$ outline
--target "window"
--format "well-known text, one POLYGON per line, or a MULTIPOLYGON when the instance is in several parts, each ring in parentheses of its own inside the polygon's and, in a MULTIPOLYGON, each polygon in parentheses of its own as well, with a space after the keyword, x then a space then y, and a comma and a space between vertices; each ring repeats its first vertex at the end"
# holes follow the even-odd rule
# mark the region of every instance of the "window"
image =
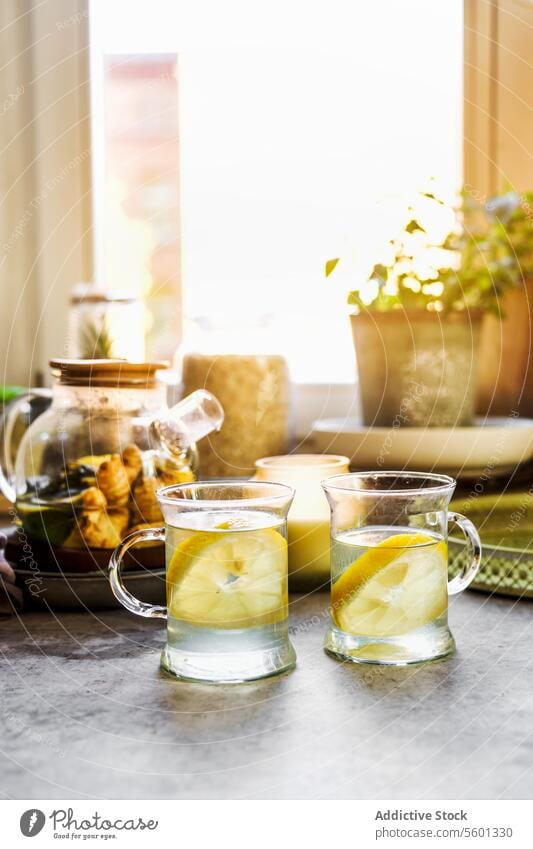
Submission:
POLYGON ((152 352, 167 355, 181 332, 187 345, 209 338, 229 348, 248 341, 287 354, 295 381, 352 382, 354 365, 344 299, 351 280, 365 273, 381 243, 394 234, 396 212, 433 176, 444 194, 451 196, 461 183, 462 48, 462 4, 457 0, 411 1, 379 0, 361 7, 347 0, 313 8, 306 4, 224 2, 190 3, 163 0, 134 4, 93 2, 93 63, 105 91, 104 135, 97 121, 96 137, 104 138, 105 194, 100 187, 100 228, 106 281, 148 291, 154 329, 152 352), (324 260, 339 255, 346 257, 345 270, 325 281, 324 260), (160 153, 165 146, 178 145, 178 114, 180 172, 160 153), (177 187, 182 220, 180 253, 177 187))
MULTIPOLYGON (((173 96, 165 95, 178 135, 172 148, 177 166, 174 181, 146 180, 143 191, 141 225, 149 224, 149 236, 159 247, 157 279, 149 261, 143 284, 157 296, 149 305, 155 330, 148 337, 148 354, 172 353, 184 334, 204 338, 218 301, 223 301, 240 333, 226 333, 226 344, 234 346, 246 327, 257 341, 256 325, 268 307, 263 343, 289 354, 295 379, 329 381, 333 391, 316 390, 316 397, 333 398, 339 380, 353 396, 353 359, 345 314, 344 291, 359 274, 373 245, 383 243, 393 226, 392 202, 413 194, 432 173, 448 192, 461 182, 461 147, 464 151, 464 181, 482 198, 509 183, 517 192, 530 190, 533 176, 526 142, 532 116, 528 101, 533 84, 528 35, 533 25, 533 4, 518 0, 469 0, 462 9, 459 0, 375 0, 371 3, 336 0, 323 4, 264 2, 157 0, 125 4, 124 0, 68 0, 61 18, 57 4, 36 3, 21 16, 15 4, 3 4, 1 35, 8 60, 0 72, 5 145, 2 154, 1 262, 4 285, 0 354, 6 380, 25 385, 48 380, 48 359, 68 353, 66 316, 73 285, 80 280, 102 282, 106 241, 114 246, 117 271, 104 279, 107 287, 136 289, 130 259, 137 247, 131 207, 124 207, 116 233, 106 226, 106 193, 113 163, 109 103, 106 81, 115 86, 129 62, 178 60, 173 96), (340 255, 349 259, 327 283, 323 277, 323 260, 340 255), (182 222, 176 223, 176 195, 182 222), (459 117, 464 107, 464 139, 459 117)), ((155 95, 149 101, 148 125, 158 113, 155 95)), ((145 163, 155 147, 148 138, 143 155, 145 163)))
POLYGON ((154 358, 172 358, 179 336, 180 274, 179 169, 177 58, 175 53, 140 53, 97 51, 95 46, 93 57, 93 131, 96 269, 96 279, 100 287, 116 291, 124 291, 145 299, 147 308, 145 333, 147 354, 154 358))

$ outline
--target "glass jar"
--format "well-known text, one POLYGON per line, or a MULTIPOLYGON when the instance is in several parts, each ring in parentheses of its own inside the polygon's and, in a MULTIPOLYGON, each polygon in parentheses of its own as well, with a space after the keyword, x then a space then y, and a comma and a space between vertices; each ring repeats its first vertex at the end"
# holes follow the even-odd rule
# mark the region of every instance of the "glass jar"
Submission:
POLYGON ((118 360, 54 360, 50 363, 55 379, 51 406, 29 428, 22 440, 16 457, 14 480, 0 479, 5 495, 15 501, 19 521, 28 537, 66 548, 114 548, 123 537, 134 529, 159 525, 163 519, 155 493, 163 486, 195 480, 196 454, 194 441, 222 424, 223 414, 217 400, 205 392, 187 399, 169 410, 166 400, 167 385, 158 379, 157 372, 168 367, 168 363, 130 363, 118 360))
POLYGON ((204 388, 216 395, 224 407, 225 419, 224 427, 202 444, 199 454, 199 470, 202 476, 210 478, 231 477, 247 477, 253 473, 255 461, 261 456, 285 453, 289 447, 289 399, 290 389, 288 367, 285 358, 269 350, 268 317, 255 323, 244 317, 240 320, 233 316, 228 317, 218 316, 198 320, 195 326, 186 330, 186 343, 179 352, 179 357, 184 394, 204 388))
POLYGON ((68 337, 68 356, 74 358, 123 358, 133 361, 142 361, 145 355, 145 315, 143 301, 139 298, 125 293, 99 290, 90 284, 77 284, 70 302, 68 337))
POLYGON ((293 589, 299 589, 323 586, 329 583, 330 573, 330 512, 321 484, 325 478, 349 472, 349 458, 339 455, 296 454, 283 456, 267 457, 256 461, 255 480, 290 485, 296 492, 288 517, 289 582, 293 589))

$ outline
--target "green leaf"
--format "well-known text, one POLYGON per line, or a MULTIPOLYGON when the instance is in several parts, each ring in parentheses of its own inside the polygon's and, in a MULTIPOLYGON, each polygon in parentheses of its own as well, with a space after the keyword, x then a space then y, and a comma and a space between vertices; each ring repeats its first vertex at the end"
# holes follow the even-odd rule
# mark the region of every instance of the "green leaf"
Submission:
POLYGON ((328 277, 333 271, 337 265, 340 260, 340 258, 337 258, 326 261, 325 266, 325 276, 328 277))
POLYGON ((28 389, 22 387, 16 386, 0 385, 0 404, 7 404, 19 396, 28 392, 28 389))
POLYGON ((348 293, 347 302, 348 304, 360 307, 365 306, 361 298, 360 294, 356 289, 348 293))
MULTIPOLYGON (((396 238, 389 239, 387 245, 391 258, 387 263, 375 265, 367 279, 377 284, 370 303, 363 301, 358 287, 348 295, 348 302, 358 309, 388 311, 401 306, 412 306, 425 309, 437 306, 447 312, 460 311, 476 307, 502 317, 502 299, 510 289, 522 289, 525 280, 533 278, 533 245, 532 241, 533 209, 533 192, 516 194, 510 186, 486 204, 485 199, 476 199, 465 187, 461 192, 457 204, 448 208, 455 214, 456 226, 436 243, 429 243, 429 235, 410 206, 406 216, 407 224, 396 238), (422 287, 429 281, 439 280, 445 288, 439 297, 423 291, 416 292, 403 283, 406 276, 417 279, 422 287), (428 249, 441 251, 430 256, 431 275, 427 270, 421 276, 417 260, 428 249), (427 233, 424 244, 411 245, 407 236, 418 232, 427 233)), ((447 208, 448 204, 428 191, 417 194, 447 208)), ((326 277, 333 271, 339 260, 335 259, 326 263, 326 277)))
POLYGON ((444 201, 438 198, 433 194, 429 192, 420 192, 421 196, 427 198, 436 202, 441 205, 445 205, 444 201))
POLYGON ((380 282, 386 282, 388 278, 388 270, 386 266, 382 264, 376 264, 373 268, 368 280, 376 280, 380 282))
POLYGON ((80 336, 80 356, 84 359, 107 359, 113 357, 113 347, 114 341, 109 331, 105 317, 99 327, 95 322, 88 321, 81 329, 80 336))
POLYGON ((407 233, 411 234, 415 232, 421 232, 426 233, 425 229, 414 219, 411 219, 404 229, 407 233))

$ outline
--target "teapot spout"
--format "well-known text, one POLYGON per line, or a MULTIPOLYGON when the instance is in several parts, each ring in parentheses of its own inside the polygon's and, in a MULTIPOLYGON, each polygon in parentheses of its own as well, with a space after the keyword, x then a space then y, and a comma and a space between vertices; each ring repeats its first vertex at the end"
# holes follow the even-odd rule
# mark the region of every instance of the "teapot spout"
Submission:
POLYGON ((170 453, 181 454, 200 440, 212 432, 220 430, 224 421, 224 412, 222 406, 216 397, 206 390, 201 389, 194 392, 169 409, 165 416, 152 422, 152 431, 158 442, 164 446, 170 453))

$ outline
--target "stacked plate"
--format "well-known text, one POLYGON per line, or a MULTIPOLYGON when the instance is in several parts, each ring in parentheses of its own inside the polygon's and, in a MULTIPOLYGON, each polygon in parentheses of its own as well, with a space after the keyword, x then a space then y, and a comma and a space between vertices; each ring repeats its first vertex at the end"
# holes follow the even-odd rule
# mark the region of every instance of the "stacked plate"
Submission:
POLYGON ((326 419, 316 421, 313 426, 312 439, 314 448, 320 452, 350 456, 352 467, 360 470, 389 469, 399 470, 405 469, 446 473, 458 478, 474 478, 484 474, 492 477, 509 475, 517 466, 533 459, 533 420, 510 417, 478 419, 473 426, 451 428, 365 427, 351 419, 326 419))

